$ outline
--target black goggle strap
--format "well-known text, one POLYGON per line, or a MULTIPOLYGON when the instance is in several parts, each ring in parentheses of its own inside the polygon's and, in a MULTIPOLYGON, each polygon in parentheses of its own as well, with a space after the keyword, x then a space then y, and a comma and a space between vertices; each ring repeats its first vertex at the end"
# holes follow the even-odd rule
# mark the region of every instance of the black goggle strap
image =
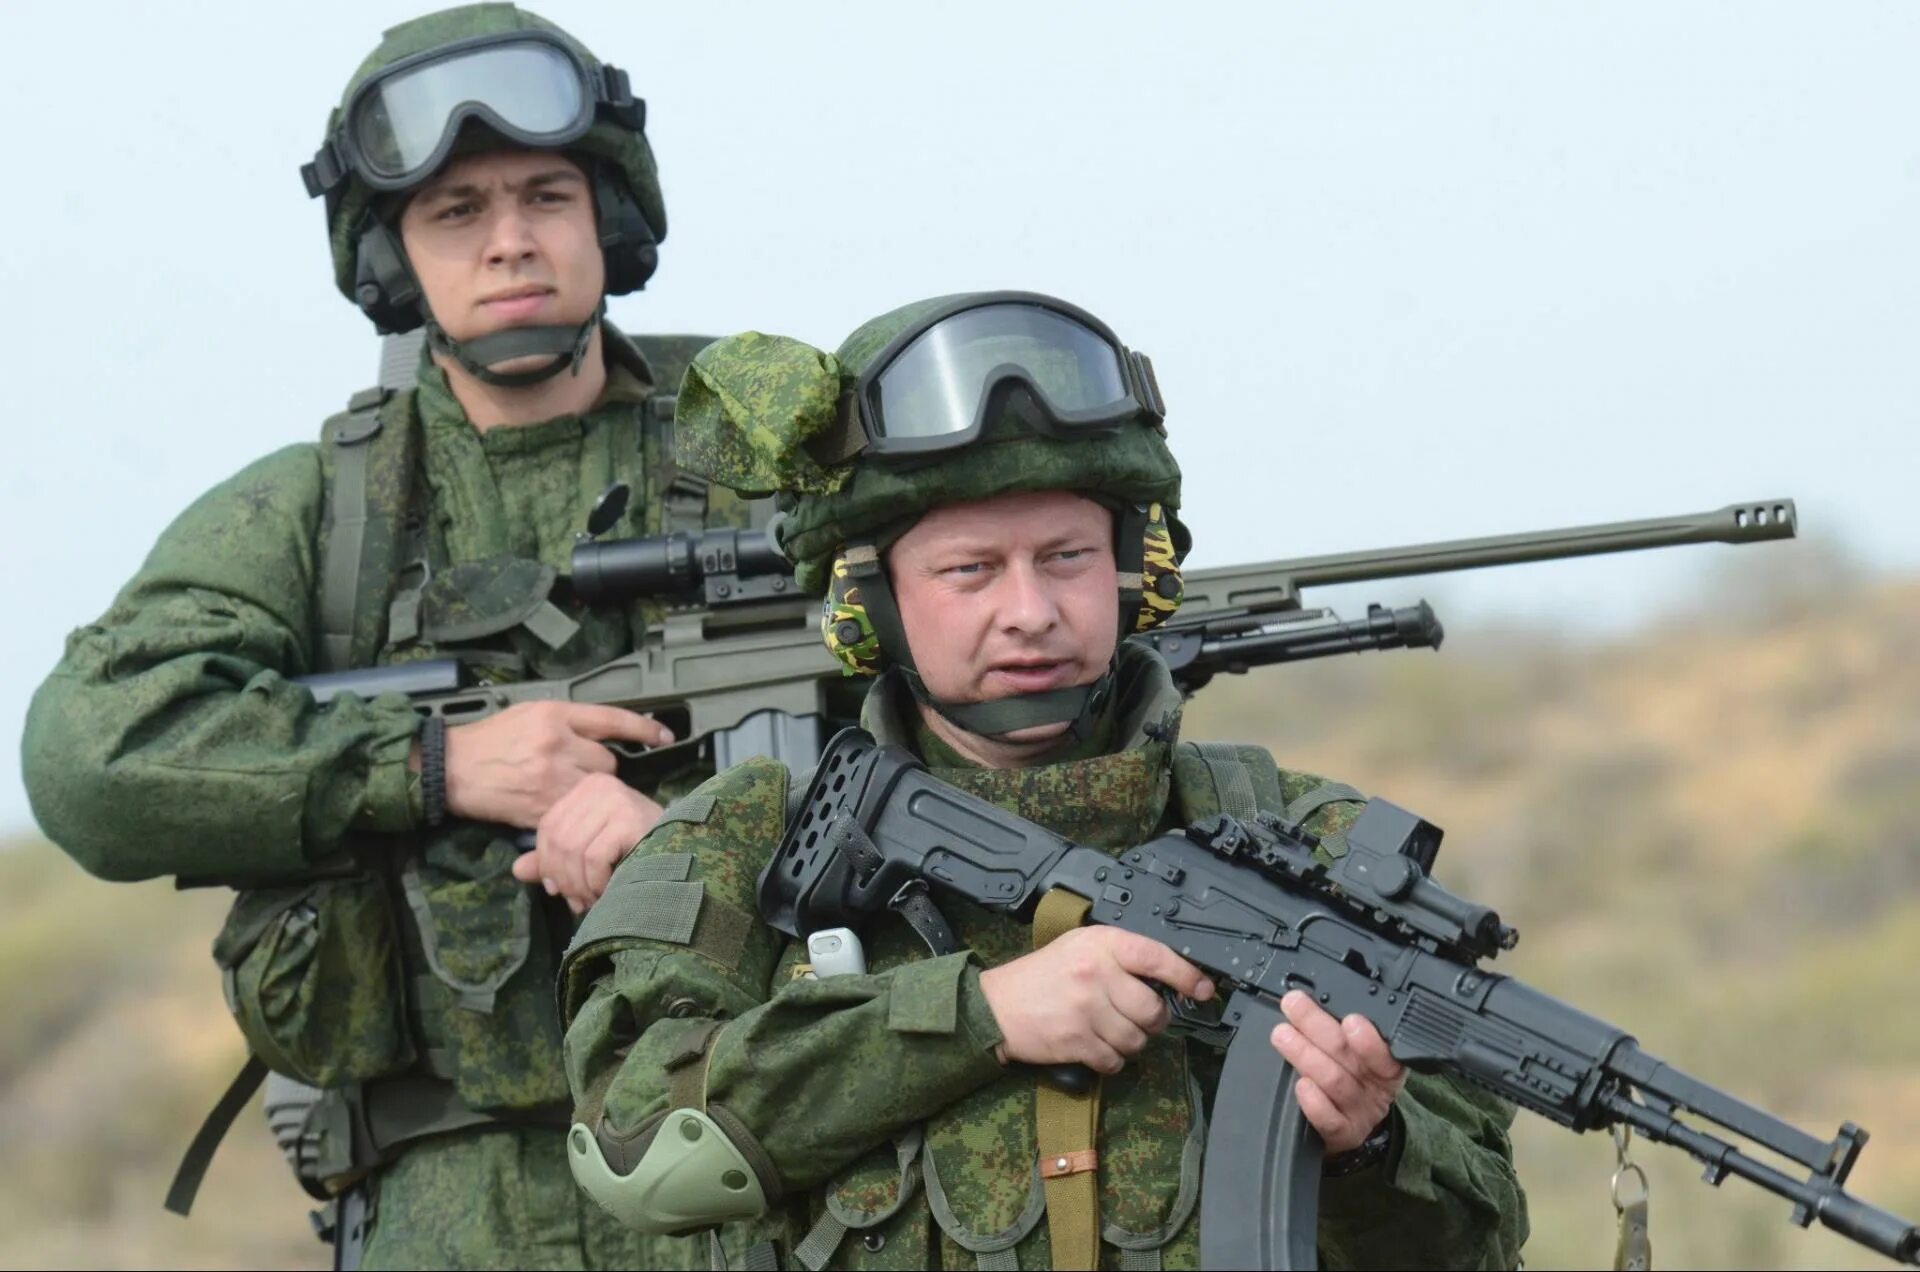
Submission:
POLYGON ((1135 396, 1156 424, 1164 428, 1166 408, 1150 358, 1144 353, 1129 349, 1125 354, 1125 362, 1131 374, 1135 396))
POLYGON ((1114 545, 1119 591, 1118 597, 1119 635, 1122 639, 1135 631, 1144 597, 1145 542, 1148 520, 1146 507, 1130 504, 1115 505, 1115 534, 1114 545))
POLYGON ((597 94, 596 103, 597 112, 617 121, 635 132, 644 132, 646 116, 646 102, 632 94, 628 74, 618 67, 602 63, 598 76, 592 76, 597 94))
POLYGON ((848 386, 841 393, 832 425, 807 439, 803 445, 811 458, 822 467, 831 469, 840 466, 866 450, 868 443, 863 420, 858 390, 848 386))
MULTIPOLYGON (((328 194, 341 184, 349 172, 333 139, 329 137, 316 152, 312 161, 301 166, 300 173, 310 198, 328 194)), ((329 208, 329 221, 332 216, 329 208)))
POLYGON ((912 675, 912 680, 917 683, 918 677, 902 621, 881 556, 881 545, 876 539, 847 542, 843 553, 849 579, 858 586, 860 599, 876 637, 882 657, 912 675))

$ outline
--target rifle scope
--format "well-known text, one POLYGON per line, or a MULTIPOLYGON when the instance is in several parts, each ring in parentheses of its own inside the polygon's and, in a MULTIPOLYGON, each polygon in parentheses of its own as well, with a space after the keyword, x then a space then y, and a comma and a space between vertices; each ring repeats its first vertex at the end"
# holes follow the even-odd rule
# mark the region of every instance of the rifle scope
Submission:
POLYGON ((709 604, 798 594, 791 580, 792 567, 764 530, 720 529, 695 533, 681 532, 606 542, 581 542, 573 549, 571 565, 573 593, 590 604, 618 603, 643 598, 685 597, 703 591, 709 604))

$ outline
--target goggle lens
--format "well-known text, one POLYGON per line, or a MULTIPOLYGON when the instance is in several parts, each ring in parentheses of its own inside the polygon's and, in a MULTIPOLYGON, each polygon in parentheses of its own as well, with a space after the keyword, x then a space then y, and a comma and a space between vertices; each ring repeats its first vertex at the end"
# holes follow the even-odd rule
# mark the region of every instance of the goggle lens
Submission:
POLYGON ((1008 303, 962 311, 935 324, 894 357, 875 381, 879 419, 872 422, 876 436, 892 439, 933 438, 965 432, 977 421, 985 399, 1009 372, 1025 377, 1057 415, 1089 414, 1123 409, 1131 400, 1120 352, 1099 334, 1061 314, 1035 305, 1008 303))
POLYGON ((483 47, 417 66, 382 81, 357 104, 351 124, 359 155, 377 177, 397 180, 422 171, 437 155, 452 128, 474 108, 482 108, 523 140, 543 140, 590 121, 591 110, 577 67, 558 49, 545 43, 527 42, 483 47))

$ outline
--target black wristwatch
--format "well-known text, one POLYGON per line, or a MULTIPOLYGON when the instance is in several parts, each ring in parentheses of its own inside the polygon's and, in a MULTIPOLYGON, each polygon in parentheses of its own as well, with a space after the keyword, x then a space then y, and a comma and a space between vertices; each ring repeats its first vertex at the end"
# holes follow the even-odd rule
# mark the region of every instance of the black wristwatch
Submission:
POLYGON ((420 735, 422 806, 428 827, 439 827, 446 819, 446 720, 439 716, 429 716, 423 723, 420 735))
POLYGON ((1327 1178, 1337 1178, 1357 1173, 1386 1159, 1393 1142, 1393 1116, 1390 1112, 1362 1143, 1351 1149, 1326 1157, 1323 1162, 1322 1175, 1327 1178))

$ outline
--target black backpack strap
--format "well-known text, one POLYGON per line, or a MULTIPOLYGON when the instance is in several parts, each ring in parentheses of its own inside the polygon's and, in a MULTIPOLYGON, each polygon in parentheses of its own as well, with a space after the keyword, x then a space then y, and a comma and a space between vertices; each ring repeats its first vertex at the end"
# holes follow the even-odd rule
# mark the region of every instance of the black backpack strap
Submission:
POLYGON ((697 474, 680 470, 675 459, 673 424, 679 386, 695 355, 715 338, 698 335, 645 334, 626 336, 626 349, 615 348, 612 356, 638 357, 639 365, 633 368, 651 382, 655 390, 641 411, 642 440, 648 493, 652 506, 659 507, 659 533, 698 533, 706 527, 709 510, 709 483, 697 474))
POLYGON ((643 428, 647 431, 648 482, 653 499, 660 510, 660 534, 680 533, 697 534, 705 528, 708 509, 709 485, 705 478, 680 468, 674 457, 674 441, 671 415, 650 411, 643 417, 643 428))
POLYGON ((182 1158, 165 1199, 165 1209, 183 1217, 187 1216, 214 1155, 234 1120, 259 1088, 269 1070, 257 1056, 249 1055, 243 1066, 215 1105, 209 1112, 182 1158))
POLYGON ((355 393, 345 412, 328 420, 322 430, 323 464, 327 477, 326 511, 321 537, 318 599, 319 641, 317 670, 337 670, 370 665, 387 635, 387 602, 412 550, 418 549, 408 523, 418 442, 409 395, 378 387, 355 393))

